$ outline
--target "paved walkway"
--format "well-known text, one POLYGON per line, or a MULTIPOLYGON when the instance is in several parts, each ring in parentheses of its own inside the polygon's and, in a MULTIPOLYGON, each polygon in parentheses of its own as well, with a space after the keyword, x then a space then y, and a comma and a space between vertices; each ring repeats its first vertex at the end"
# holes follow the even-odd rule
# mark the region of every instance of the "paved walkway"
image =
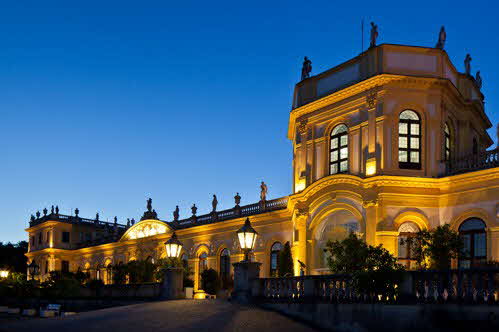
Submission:
POLYGON ((181 332, 198 331, 216 332, 241 331, 256 331, 260 332, 269 331, 273 332, 314 331, 313 329, 279 314, 253 307, 247 307, 216 300, 180 300, 172 301, 152 302, 79 313, 76 315, 63 318, 50 318, 44 319, 40 318, 10 322, 5 322, 0 325, 0 331, 32 331, 43 332, 48 331, 55 332, 118 332, 135 331, 144 332, 177 331, 181 332))

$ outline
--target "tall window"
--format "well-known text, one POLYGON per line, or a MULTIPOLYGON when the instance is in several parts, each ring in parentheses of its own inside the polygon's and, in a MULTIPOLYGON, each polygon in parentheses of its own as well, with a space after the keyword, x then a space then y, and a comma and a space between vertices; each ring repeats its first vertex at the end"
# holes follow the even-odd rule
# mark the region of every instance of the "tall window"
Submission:
POLYGON ((416 267, 416 261, 414 257, 414 251, 412 248, 415 244, 410 241, 409 238, 414 238, 419 231, 419 227, 414 223, 410 222, 406 222, 401 225, 399 229, 398 246, 398 259, 399 263, 403 265, 408 269, 412 269, 416 267))
POLYGON ((201 289, 202 289, 202 280, 201 275, 203 272, 203 271, 207 269, 207 255, 206 253, 202 253, 199 257, 199 262, 198 269, 199 267, 198 276, 198 288, 201 289))
POLYGON ((225 248, 226 249, 223 249, 220 255, 220 276, 222 284, 222 288, 224 289, 228 289, 230 280, 230 254, 229 250, 225 248))
POLYGON ((459 268, 469 268, 473 266, 478 266, 486 262, 487 254, 486 225, 481 219, 475 218, 470 218, 462 223, 459 228, 459 233, 464 245, 462 254, 459 260, 459 268))
POLYGON ((342 124, 337 126, 331 131, 330 144, 330 174, 344 173, 348 171, 348 131, 346 125, 342 124))
POLYGON ((399 117, 399 140, 398 144, 399 152, 399 167, 407 169, 421 169, 421 121, 417 113, 411 110, 404 110, 399 117))
POLYGON ((271 249, 270 258, 270 275, 271 277, 275 277, 277 276, 279 260, 279 256, 282 249, 282 245, 280 242, 276 242, 272 245, 271 249))
POLYGON ((447 123, 446 122, 444 129, 444 142, 445 156, 445 160, 447 161, 451 160, 451 136, 449 127, 447 123))

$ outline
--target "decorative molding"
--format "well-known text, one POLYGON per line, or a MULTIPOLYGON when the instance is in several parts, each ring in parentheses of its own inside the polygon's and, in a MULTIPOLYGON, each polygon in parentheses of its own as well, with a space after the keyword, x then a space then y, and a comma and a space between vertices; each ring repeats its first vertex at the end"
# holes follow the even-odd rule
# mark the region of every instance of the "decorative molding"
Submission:
MULTIPOLYGON (((376 91, 372 91, 371 93, 370 91, 366 97, 366 103, 370 109, 371 109, 375 108, 377 101, 377 93, 376 91)), ((373 90, 375 90, 374 88, 373 90)))

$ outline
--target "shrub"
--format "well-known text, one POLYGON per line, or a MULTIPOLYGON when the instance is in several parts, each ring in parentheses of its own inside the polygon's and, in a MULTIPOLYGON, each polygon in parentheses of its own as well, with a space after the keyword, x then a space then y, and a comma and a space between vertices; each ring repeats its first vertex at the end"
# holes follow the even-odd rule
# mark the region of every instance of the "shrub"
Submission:
POLYGON ((284 247, 279 254, 278 269, 278 276, 281 277, 285 277, 292 276, 294 275, 293 268, 293 261, 290 244, 289 242, 290 241, 286 242, 284 247))
POLYGON ((428 268, 441 270, 450 269, 451 259, 457 259, 463 248, 463 244, 458 232, 451 229, 449 224, 438 226, 438 227, 431 231, 423 230, 418 232, 415 237, 411 237, 406 240, 410 245, 413 256, 417 263, 418 267, 424 269, 428 268))
POLYGON ((328 264, 332 273, 350 274, 352 277, 352 285, 357 292, 374 296, 381 294, 390 298, 397 294, 398 288, 404 277, 404 267, 397 263, 397 259, 384 248, 380 245, 375 247, 367 244, 352 233, 343 241, 328 241, 325 251, 329 253, 328 264))
POLYGON ((207 269, 202 272, 201 277, 202 288, 206 293, 214 295, 221 289, 221 282, 218 274, 216 270, 209 268, 211 269, 207 269))

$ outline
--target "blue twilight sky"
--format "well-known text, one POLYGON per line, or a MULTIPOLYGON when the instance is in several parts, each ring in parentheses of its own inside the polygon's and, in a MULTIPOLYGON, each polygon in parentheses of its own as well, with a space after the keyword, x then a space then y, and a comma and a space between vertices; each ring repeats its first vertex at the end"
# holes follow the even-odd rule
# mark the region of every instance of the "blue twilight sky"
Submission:
POLYGON ((487 113, 495 125, 499 121, 499 84, 498 53, 497 4, 480 1, 365 1, 303 1, 83 1, 2 1, 0 9, 0 241, 17 241, 26 238, 24 231, 30 214, 56 203, 66 215, 78 206, 82 217, 93 217, 98 210, 103 219, 140 217, 150 196, 161 218, 170 220, 176 204, 181 207, 181 218, 190 215, 190 206, 196 202, 202 215, 210 210, 212 193, 218 194, 219 209, 232 207, 236 191, 240 192, 243 205, 258 201, 260 180, 268 182, 270 199, 290 194, 292 147, 286 136, 293 86, 299 80, 302 57, 308 55, 313 62, 313 74, 318 73, 357 55, 361 47, 361 17, 365 18, 366 27, 372 19, 379 25, 379 42, 434 46, 440 26, 445 24, 447 32, 446 49, 458 69, 463 70, 463 58, 468 51, 473 57, 472 70, 481 69, 487 113))

